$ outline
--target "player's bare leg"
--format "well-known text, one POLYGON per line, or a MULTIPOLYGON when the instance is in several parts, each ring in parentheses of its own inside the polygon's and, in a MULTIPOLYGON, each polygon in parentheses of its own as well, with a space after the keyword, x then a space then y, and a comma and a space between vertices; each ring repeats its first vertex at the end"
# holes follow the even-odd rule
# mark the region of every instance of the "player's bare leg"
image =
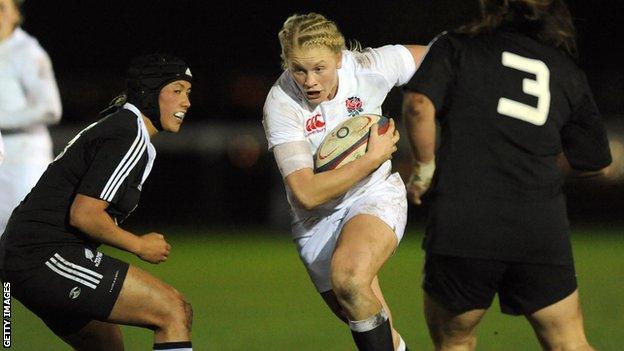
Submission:
POLYGON ((336 244, 331 263, 331 276, 333 289, 339 303, 346 312, 356 342, 361 349, 368 349, 364 346, 365 333, 371 334, 371 345, 369 349, 388 349, 393 350, 396 345, 391 335, 389 324, 384 322, 388 319, 387 312, 381 308, 384 304, 374 291, 373 286, 377 273, 398 245, 396 235, 388 225, 377 217, 369 215, 357 215, 347 222, 344 226, 336 244), (388 328, 387 342, 383 340, 385 332, 373 330, 377 328, 388 328), (379 341, 372 340, 379 337, 379 341))
POLYGON ((425 292, 424 295, 424 312, 430 335, 435 347, 435 351, 470 351, 475 349, 477 341, 475 333, 476 327, 484 315, 487 310, 481 309, 468 311, 460 314, 450 312, 434 300, 425 292))
POLYGON ((125 280, 118 298, 109 317, 110 322, 128 325, 146 327, 154 330, 154 343, 158 344, 186 342, 190 344, 190 338, 192 318, 192 310, 190 305, 177 290, 137 267, 130 266, 125 280))
POLYGON ((589 344, 585 335, 583 323, 583 318, 579 300, 578 289, 569 296, 526 317, 532 325, 541 344, 544 350, 579 351, 589 351, 594 350, 589 344))
MULTIPOLYGON (((395 350, 397 350, 401 342, 401 337, 399 333, 394 329, 393 320, 391 312, 384 298, 379 285, 378 279, 379 278, 375 277, 371 286, 371 288, 375 294, 382 304, 384 308, 387 312, 392 330, 392 334, 393 342, 395 350)), ((340 305, 336 296, 332 289, 331 290, 320 294, 326 303, 337 317, 344 322, 348 324, 348 318, 346 310, 340 305)))
POLYGON ((73 347, 76 351, 123 351, 124 349, 122 333, 118 325, 99 321, 93 320, 75 334, 60 336, 64 341, 73 347))

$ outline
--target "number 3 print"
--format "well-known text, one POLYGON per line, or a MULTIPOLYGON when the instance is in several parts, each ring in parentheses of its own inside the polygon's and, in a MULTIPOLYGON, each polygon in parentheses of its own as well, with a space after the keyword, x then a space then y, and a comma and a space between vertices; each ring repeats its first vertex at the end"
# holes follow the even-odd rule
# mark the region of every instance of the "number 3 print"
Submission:
POLYGON ((535 80, 527 78, 523 79, 523 84, 522 89, 524 93, 537 97, 537 107, 532 106, 509 99, 503 97, 499 99, 497 111, 500 114, 519 119, 535 125, 540 126, 546 122, 549 111, 551 97, 549 87, 550 72, 545 63, 539 60, 526 58, 509 52, 502 52, 502 64, 507 67, 530 73, 536 76, 535 80))

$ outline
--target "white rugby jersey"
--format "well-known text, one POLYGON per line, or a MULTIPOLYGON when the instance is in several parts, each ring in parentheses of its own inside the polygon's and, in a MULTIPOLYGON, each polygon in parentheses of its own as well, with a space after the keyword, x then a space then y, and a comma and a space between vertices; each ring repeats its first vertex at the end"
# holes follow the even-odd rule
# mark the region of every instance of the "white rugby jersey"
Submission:
POLYGON ((4 156, 4 147, 2 139, 2 136, 0 132, 0 164, 2 163, 4 156))
MULTIPOLYGON (((368 48, 361 52, 343 51, 342 65, 338 72, 338 87, 336 95, 332 100, 323 102, 315 107, 311 106, 288 70, 284 71, 269 92, 263 110, 263 123, 270 151, 276 145, 288 142, 307 140, 311 145, 312 152, 315 153, 326 134, 343 121, 353 116, 365 113, 382 114, 381 107, 386 96, 393 87, 405 84, 414 74, 416 67, 413 57, 407 48, 401 45, 388 45, 376 49, 368 48)), ((286 187, 289 202, 294 213, 294 223, 313 217, 324 216, 349 204, 375 183, 387 177, 391 170, 391 162, 387 161, 373 173, 358 183, 344 195, 308 212, 297 203, 288 187, 286 187)))
POLYGON ((0 43, 0 129, 6 131, 4 135, 5 149, 5 165, 40 157, 49 162, 51 158, 51 144, 46 125, 59 122, 61 115, 61 103, 58 89, 49 57, 40 45, 37 40, 18 27, 17 27, 10 36, 0 43))

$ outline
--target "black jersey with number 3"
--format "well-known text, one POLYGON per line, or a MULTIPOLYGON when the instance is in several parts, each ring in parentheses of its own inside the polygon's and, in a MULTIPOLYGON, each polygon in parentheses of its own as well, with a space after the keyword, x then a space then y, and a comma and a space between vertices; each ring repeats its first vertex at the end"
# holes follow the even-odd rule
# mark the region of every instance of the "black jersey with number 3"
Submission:
POLYGON ((424 246, 430 252, 439 254, 542 263, 567 263, 572 261, 565 199, 561 191, 563 177, 555 162, 556 156, 563 151, 573 168, 580 170, 597 170, 609 165, 611 158, 605 131, 584 74, 563 52, 511 31, 500 30, 495 33, 470 37, 466 35, 443 33, 432 42, 420 67, 405 89, 426 95, 434 104, 440 128, 440 144, 436 156, 436 172, 432 186, 430 214, 424 246))
POLYGON ((150 171, 155 154, 146 128, 138 110, 130 105, 133 110, 124 108, 104 118, 82 130, 67 146, 63 152, 50 164, 34 188, 13 212, 0 242, 0 268, 11 270, 29 268, 40 263, 38 257, 46 255, 48 251, 64 245, 84 245, 96 248, 99 244, 69 224, 70 207, 77 193, 109 202, 108 213, 115 220, 119 222, 126 218, 136 207, 139 201, 141 186, 150 171))

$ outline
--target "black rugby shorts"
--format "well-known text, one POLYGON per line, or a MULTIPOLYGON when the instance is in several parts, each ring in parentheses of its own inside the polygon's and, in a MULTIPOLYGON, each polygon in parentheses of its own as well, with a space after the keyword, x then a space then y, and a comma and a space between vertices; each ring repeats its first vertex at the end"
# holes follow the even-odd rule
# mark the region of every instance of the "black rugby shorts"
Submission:
POLYGON ((104 321, 108 318, 116 301, 126 276, 129 264, 81 246, 67 246, 60 248, 45 258, 40 267, 17 271, 4 271, 3 280, 11 283, 12 296, 43 320, 48 327, 56 334, 61 336, 75 333, 81 329, 89 322, 94 319, 104 321))
POLYGON ((553 304, 568 296, 578 288, 573 264, 564 265, 525 263, 427 254, 425 262, 422 287, 429 296, 451 312, 460 313, 476 309, 486 309, 490 307, 495 295, 498 293, 501 309, 503 313, 514 315, 528 315, 553 304))

